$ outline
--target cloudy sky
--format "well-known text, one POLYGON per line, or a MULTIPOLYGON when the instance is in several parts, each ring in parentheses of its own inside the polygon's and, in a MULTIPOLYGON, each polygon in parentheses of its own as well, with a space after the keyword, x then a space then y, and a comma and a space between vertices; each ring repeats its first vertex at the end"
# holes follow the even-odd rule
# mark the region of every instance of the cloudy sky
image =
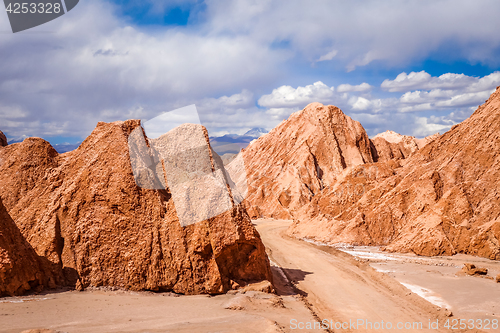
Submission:
POLYGON ((50 23, 12 35, 6 13, 2 8, 0 16, 0 128, 11 140, 27 136, 39 136, 54 144, 79 142, 88 135, 99 121, 111 121, 135 118, 148 120, 163 112, 195 103, 202 122, 212 134, 243 133, 253 127, 273 128, 292 113, 315 101, 339 106, 344 112, 362 123, 370 136, 389 129, 405 134, 420 137, 447 130, 470 115, 500 83, 500 0, 433 0, 321 1, 155 0, 82 0, 72 11, 50 23))

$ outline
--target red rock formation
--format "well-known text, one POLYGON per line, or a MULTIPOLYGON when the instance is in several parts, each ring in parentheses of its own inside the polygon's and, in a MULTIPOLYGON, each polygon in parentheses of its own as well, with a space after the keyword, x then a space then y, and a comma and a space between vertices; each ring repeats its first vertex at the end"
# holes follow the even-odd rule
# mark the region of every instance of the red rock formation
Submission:
POLYGON ((48 260, 56 283, 87 286, 112 286, 136 290, 170 290, 181 293, 219 293, 229 290, 233 281, 243 286, 247 282, 271 279, 270 266, 262 243, 245 210, 239 206, 207 220, 181 228, 169 190, 146 190, 137 186, 131 168, 127 139, 129 134, 139 125, 139 121, 130 120, 125 122, 99 123, 91 135, 74 151, 58 155, 48 143, 40 139, 28 139, 0 150, 0 195, 14 221, 36 252, 48 260))
POLYGON ((45 276, 40 266, 38 257, 32 247, 28 244, 11 218, 0 200, 0 297, 5 296, 9 296, 20 295, 26 291, 43 284, 45 276))
MULTIPOLYGON (((245 203, 250 215, 254 218, 262 217, 290 219, 299 217, 298 212, 312 201, 316 195, 333 186, 344 171, 358 165, 395 159, 406 159, 427 143, 435 139, 436 135, 420 140, 413 137, 400 135, 390 131, 380 134, 370 140, 360 123, 351 119, 335 106, 325 106, 319 103, 312 103, 303 110, 295 113, 277 127, 251 144, 243 151, 248 183, 248 195, 245 203)), ((227 168, 231 168, 231 162, 227 168)))
POLYGON ((439 133, 430 136, 422 139, 418 139, 411 136, 401 135, 392 131, 387 131, 377 135, 371 139, 375 149, 372 152, 374 161, 387 161, 391 159, 406 159, 430 142, 439 137, 439 133))
POLYGON ((327 187, 335 183, 336 176, 348 167, 373 162, 369 138, 360 123, 353 120, 336 107, 332 106, 325 106, 319 103, 312 103, 303 110, 296 112, 269 133, 261 137, 247 148, 243 152, 247 172, 248 186, 248 197, 246 201, 249 214, 254 217, 291 218, 294 212, 311 201, 313 197, 327 187))
POLYGON ((347 242, 368 245, 385 245, 388 251, 412 252, 423 255, 450 255, 456 253, 466 253, 500 260, 500 153, 500 89, 496 90, 486 103, 479 107, 470 118, 456 126, 415 153, 400 167, 394 165, 387 169, 387 165, 377 163, 372 166, 380 173, 374 177, 361 176, 341 179, 335 186, 342 188, 359 182, 365 186, 364 191, 349 199, 345 190, 337 199, 331 191, 325 191, 310 205, 315 207, 303 208, 302 215, 289 231, 294 236, 311 238, 332 243, 347 242))
POLYGON ((1 130, 0 133, 0 147, 5 146, 7 146, 7 139, 3 132, 1 130))

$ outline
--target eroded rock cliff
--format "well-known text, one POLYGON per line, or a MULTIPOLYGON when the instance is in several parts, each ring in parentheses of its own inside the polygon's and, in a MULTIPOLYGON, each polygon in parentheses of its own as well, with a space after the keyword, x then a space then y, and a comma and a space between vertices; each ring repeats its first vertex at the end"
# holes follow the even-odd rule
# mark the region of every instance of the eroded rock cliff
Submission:
POLYGON ((47 260, 56 285, 111 286, 135 290, 171 291, 188 294, 225 292, 230 289, 234 281, 242 285, 249 282, 271 279, 270 267, 263 245, 244 208, 238 205, 212 218, 184 227, 180 224, 169 189, 157 190, 137 187, 131 166, 127 140, 131 132, 140 125, 140 121, 130 120, 125 122, 99 123, 94 131, 76 150, 60 155, 44 140, 34 138, 0 149, 0 195, 10 215, 28 242, 38 254, 47 260))
POLYGON ((325 188, 335 183, 337 175, 342 172, 345 168, 361 164, 373 162, 370 141, 365 131, 359 122, 353 120, 336 107, 332 106, 325 106, 319 103, 311 103, 304 109, 293 114, 269 133, 261 137, 243 151, 243 155, 247 172, 248 186, 247 208, 251 217, 292 218, 297 210, 311 201, 313 197, 325 188))
POLYGON ((296 216, 297 220, 288 232, 295 237, 304 237, 330 243, 353 243, 365 245, 385 245, 388 251, 412 252, 422 255, 450 255, 456 253, 466 253, 500 260, 500 89, 497 89, 486 103, 479 107, 471 117, 428 144, 405 160, 403 166, 397 161, 364 165, 345 171, 346 175, 333 186, 320 194, 296 216))

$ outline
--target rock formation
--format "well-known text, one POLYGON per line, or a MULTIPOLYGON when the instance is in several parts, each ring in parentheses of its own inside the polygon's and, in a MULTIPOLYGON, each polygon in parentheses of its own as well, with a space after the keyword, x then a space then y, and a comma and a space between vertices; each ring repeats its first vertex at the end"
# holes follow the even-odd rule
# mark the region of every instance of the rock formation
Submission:
MULTIPOLYGON (((367 165, 372 163, 406 159, 420 149, 426 143, 435 139, 438 135, 419 140, 413 137, 405 136, 390 131, 377 135, 371 141, 360 123, 351 119, 335 106, 325 106, 319 103, 311 103, 304 109, 293 114, 269 133, 250 144, 243 152, 248 180, 248 196, 246 202, 248 212, 254 218, 262 217, 292 219, 298 217, 297 213, 314 200, 315 196, 332 187, 343 177, 343 172, 359 165, 367 165)), ((231 168, 230 162, 227 168, 231 168)))
POLYGON ((465 262, 464 266, 459 273, 469 275, 487 275, 488 271, 488 269, 486 268, 482 268, 476 267, 474 264, 466 263, 465 262))
POLYGON ((43 285, 45 277, 40 265, 38 257, 32 247, 28 244, 11 218, 0 200, 0 297, 5 296, 22 295, 24 292, 43 285))
POLYGON ((409 157, 428 143, 439 137, 439 132, 433 135, 422 139, 418 139, 411 136, 401 135, 392 131, 387 131, 377 135, 371 139, 374 149, 372 149, 373 158, 375 162, 382 161, 387 161, 391 159, 406 159, 409 157))
POLYGON ((251 217, 292 218, 295 211, 311 201, 313 197, 327 187, 335 183, 336 175, 342 172, 345 168, 360 164, 373 162, 370 141, 365 131, 359 122, 353 120, 336 107, 332 106, 325 106, 319 103, 312 103, 303 110, 296 112, 269 133, 261 137, 244 150, 243 154, 247 171, 248 189, 247 208, 251 217))
POLYGON ((296 237, 306 237, 333 244, 346 242, 367 245, 383 245, 389 251, 412 252, 422 255, 449 255, 457 253, 465 253, 500 260, 500 133, 500 89, 497 89, 486 103, 479 107, 471 117, 425 146, 402 163, 396 161, 363 165, 346 172, 347 176, 339 178, 339 182, 319 195, 296 215, 297 220, 288 231, 296 237), (346 189, 358 185, 358 192, 350 192, 346 189))
POLYGON ((7 144, 7 139, 3 132, 1 130, 0 133, 0 147, 5 146, 7 146, 8 142, 7 144))
POLYGON ((34 138, 0 149, 0 195, 10 215, 23 235, 39 256, 46 260, 56 285, 110 286, 135 290, 171 291, 188 294, 226 292, 235 283, 243 286, 249 282, 271 280, 270 266, 263 245, 244 208, 235 204, 229 210, 209 219, 184 227, 180 224, 169 188, 162 190, 146 189, 137 186, 132 170, 127 140, 130 133, 141 124, 138 120, 130 120, 125 122, 99 123, 94 131, 76 150, 59 155, 45 140, 34 138))

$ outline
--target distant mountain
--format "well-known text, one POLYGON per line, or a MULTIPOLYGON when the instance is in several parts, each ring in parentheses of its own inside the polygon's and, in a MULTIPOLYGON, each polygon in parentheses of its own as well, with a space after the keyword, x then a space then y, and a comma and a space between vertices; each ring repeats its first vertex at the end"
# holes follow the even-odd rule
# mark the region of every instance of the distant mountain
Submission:
MULTIPOLYGON (((60 154, 75 150, 79 147, 82 142, 72 144, 68 143, 58 144, 54 144, 52 145, 55 150, 60 154)), ((24 136, 19 138, 10 140, 8 142, 9 146, 11 144, 23 142, 27 137, 24 136)))
POLYGON ((246 136, 250 136, 258 138, 259 137, 263 135, 268 133, 268 131, 266 129, 262 128, 252 128, 252 129, 248 131, 243 135, 246 136))
POLYGON ((71 144, 54 144, 53 146, 56 151, 61 154, 67 152, 72 151, 78 148, 82 142, 77 142, 79 143, 71 144))
POLYGON ((213 149, 221 156, 228 153, 231 154, 238 154, 240 150, 247 147, 250 142, 258 138, 263 135, 268 133, 267 129, 261 128, 252 128, 243 135, 233 134, 227 134, 220 137, 210 137, 210 143, 213 149))

